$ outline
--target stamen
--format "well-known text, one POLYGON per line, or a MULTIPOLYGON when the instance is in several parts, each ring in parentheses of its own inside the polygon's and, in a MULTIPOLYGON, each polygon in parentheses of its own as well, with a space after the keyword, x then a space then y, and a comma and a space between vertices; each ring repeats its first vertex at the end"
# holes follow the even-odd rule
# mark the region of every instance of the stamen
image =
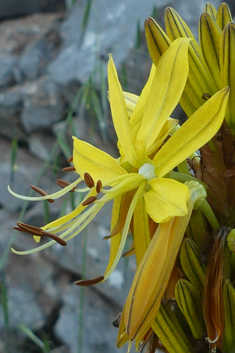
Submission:
MULTIPOLYGON (((57 182, 57 185, 63 188, 64 188, 70 185, 72 183, 70 183, 66 181, 61 179, 57 179, 56 184, 57 182)), ((70 190, 70 192, 74 192, 76 189, 76 187, 74 187, 74 188, 70 190)))
POLYGON ((64 173, 65 172, 76 171, 75 167, 74 166, 71 166, 63 168, 64 173))
POLYGON ((62 239, 58 236, 42 230, 41 235, 42 236, 46 236, 54 240, 59 244, 62 246, 66 246, 67 245, 66 241, 62 239))
POLYGON ((84 172, 84 180, 86 184, 89 188, 93 188, 95 184, 93 179, 91 175, 90 174, 86 172, 85 174, 84 172))
POLYGON ((100 180, 97 181, 96 189, 97 193, 100 193, 102 186, 102 181, 100 180))
POLYGON ((40 228, 23 223, 19 222, 17 223, 18 227, 13 227, 13 229, 33 235, 42 236, 46 236, 52 239, 58 243, 63 246, 65 246, 67 245, 66 241, 65 241, 58 236, 45 231, 40 228))
POLYGON ((20 229, 27 231, 27 233, 34 235, 41 236, 42 232, 42 229, 38 227, 30 225, 20 222, 17 223, 17 224, 20 229))
POLYGON ((80 280, 76 282, 75 281, 75 285, 84 286, 88 286, 96 284, 104 280, 104 276, 98 276, 91 279, 85 280, 80 280))
MULTIPOLYGON (((38 193, 42 196, 46 196, 49 194, 47 193, 42 189, 36 186, 32 185, 31 186, 31 187, 34 191, 38 193)), ((47 199, 48 202, 53 203, 54 203, 55 200, 53 199, 47 199)))
POLYGON ((97 197, 95 196, 90 196, 92 197, 88 197, 82 204, 84 206, 86 206, 92 203, 97 200, 97 197))
POLYGON ((68 158, 67 162, 70 163, 73 161, 73 156, 72 156, 68 158))

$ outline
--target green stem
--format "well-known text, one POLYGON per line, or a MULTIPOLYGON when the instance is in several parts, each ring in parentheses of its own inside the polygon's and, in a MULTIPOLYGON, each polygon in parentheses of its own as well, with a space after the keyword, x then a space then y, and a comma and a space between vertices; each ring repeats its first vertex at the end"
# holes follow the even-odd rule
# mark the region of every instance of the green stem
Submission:
POLYGON ((213 229, 214 230, 216 230, 220 228, 219 222, 218 221, 212 209, 207 201, 205 200, 202 205, 201 207, 201 211, 203 212, 213 229))

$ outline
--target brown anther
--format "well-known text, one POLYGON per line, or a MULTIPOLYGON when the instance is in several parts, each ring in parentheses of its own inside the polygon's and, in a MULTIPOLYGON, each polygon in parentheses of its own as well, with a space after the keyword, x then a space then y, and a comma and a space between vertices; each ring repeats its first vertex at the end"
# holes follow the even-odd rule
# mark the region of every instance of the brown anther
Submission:
MULTIPOLYGON (((57 182, 57 185, 63 188, 64 188, 70 185, 72 183, 70 183, 66 181, 61 179, 57 179, 56 184, 57 182)), ((75 187, 71 189, 70 192, 74 192, 76 189, 76 187, 75 187)))
POLYGON ((100 193, 102 186, 102 181, 100 180, 97 181, 96 189, 97 193, 100 193))
POLYGON ((13 227, 14 230, 25 233, 33 235, 32 234, 32 233, 22 228, 18 227, 13 227))
POLYGON ((88 286, 96 284, 102 281, 103 281, 104 277, 105 276, 98 276, 96 277, 91 279, 85 280, 80 280, 76 282, 75 281, 75 285, 82 286, 88 286))
POLYGON ((73 161, 73 156, 72 156, 68 158, 67 162, 70 163, 73 161))
MULTIPOLYGON (((31 186, 31 187, 34 191, 38 193, 42 196, 47 196, 48 194, 42 189, 36 186, 32 185, 31 186)), ((45 200, 51 203, 54 203, 55 200, 51 199, 50 199, 45 200)))
POLYGON ((52 239, 62 246, 66 246, 67 245, 66 241, 65 241, 61 238, 58 236, 42 230, 41 235, 42 236, 46 236, 52 239))
POLYGON ((19 222, 17 223, 18 227, 22 230, 20 231, 25 231, 27 233, 34 235, 41 236, 42 232, 42 229, 38 227, 29 225, 21 222, 19 222))
POLYGON ((211 98, 211 94, 207 93, 203 93, 202 95, 202 99, 204 99, 206 101, 210 99, 211 98))
POLYGON ((63 171, 66 172, 75 171, 76 170, 74 166, 71 166, 63 168, 63 171))
POLYGON ((90 196, 92 197, 88 197, 82 204, 84 206, 86 206, 92 203, 97 200, 97 197, 95 196, 90 196))
POLYGON ((84 180, 86 184, 89 188, 93 188, 95 185, 94 181, 92 177, 89 173, 85 172, 87 173, 84 173, 84 180))

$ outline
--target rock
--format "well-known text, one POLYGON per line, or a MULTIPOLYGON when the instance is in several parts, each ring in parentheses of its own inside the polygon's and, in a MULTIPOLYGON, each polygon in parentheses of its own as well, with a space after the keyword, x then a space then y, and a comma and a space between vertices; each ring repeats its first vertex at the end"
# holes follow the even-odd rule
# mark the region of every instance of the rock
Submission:
MULTIPOLYGON (((11 212, 14 212, 20 209, 23 205, 25 201, 16 198, 9 193, 7 189, 7 185, 11 185, 14 191, 19 193, 22 195, 28 195, 30 188, 30 184, 34 184, 36 183, 43 165, 41 161, 31 156, 26 150, 22 148, 18 148, 16 152, 17 153, 16 158, 15 164, 12 172, 10 163, 11 159, 11 144, 8 142, 0 139, 0 148, 1 152, 0 159, 1 168, 0 169, 0 196, 1 194, 0 203, 1 205, 11 212)), ((53 173, 51 170, 47 169, 47 171, 43 173, 43 175, 38 181, 41 187, 47 189, 50 182, 51 182, 53 173)))
POLYGON ((21 0, 20 2, 16 0, 2 0, 0 4, 0 18, 7 18, 16 16, 20 16, 37 12, 40 10, 40 4, 41 0, 21 0))
MULTIPOLYGON (((55 27, 55 31, 60 21, 63 17, 63 14, 37 14, 20 19, 8 20, 0 23, 0 52, 3 54, 11 54, 15 56, 19 56, 27 46, 29 46, 52 32, 55 27)), ((10 0, 5 0, 8 2, 10 0)), ((28 0, 31 2, 33 0, 28 0)))
POLYGON ((113 327, 112 322, 116 316, 120 312, 120 308, 114 306, 109 302, 95 293, 89 288, 75 288, 72 286, 67 288, 63 296, 64 305, 62 309, 58 320, 55 326, 55 333, 68 345, 71 353, 75 353, 79 351, 79 344, 83 353, 93 353, 124 352, 126 351, 126 347, 120 351, 115 345, 118 329, 113 327), (84 302, 81 304, 81 296, 84 295, 84 302))
MULTIPOLYGON (((43 161, 47 161, 49 159, 50 155, 51 152, 56 142, 56 140, 53 136, 40 133, 35 133, 31 134, 28 141, 29 143, 29 149, 32 154, 33 155, 37 157, 41 160, 43 161)), ((59 147, 58 149, 57 148, 59 154, 59 147)))
POLYGON ((47 70, 47 66, 52 59, 55 58, 60 47, 61 41, 58 31, 58 27, 57 20, 53 27, 47 33, 42 36, 36 41, 26 47, 23 52, 20 58, 19 66, 27 79, 33 80, 45 74, 47 70))
POLYGON ((26 131, 31 133, 36 130, 45 128, 49 129, 54 123, 59 121, 62 117, 64 109, 64 105, 59 95, 57 86, 54 83, 49 76, 45 76, 32 83, 27 85, 22 91, 24 94, 23 107, 23 111, 20 120, 26 131))
MULTIPOLYGON (((118 153, 117 148, 115 148, 114 144, 108 141, 103 141, 100 136, 100 134, 93 131, 89 131, 89 127, 87 123, 83 118, 75 116, 72 120, 72 124, 68 124, 66 121, 62 121, 53 125, 53 131, 56 136, 61 138, 65 140, 67 144, 70 148, 72 153, 73 143, 72 137, 73 135, 78 138, 86 141, 93 144, 96 147, 101 149, 110 154, 114 157, 118 157, 118 153)), ((110 134, 113 137, 113 128, 110 134)))
MULTIPOLYGON (((95 67, 102 66, 104 74, 107 69, 108 53, 112 52, 117 68, 124 61, 129 51, 135 46, 136 40, 136 33, 137 19, 140 20, 141 27, 143 30, 144 19, 152 13, 153 8, 157 1, 151 0, 135 2, 134 0, 125 0, 120 1, 110 0, 108 6, 106 0, 100 0, 98 4, 92 3, 87 26, 83 34, 82 30, 82 26, 77 24, 82 24, 85 8, 88 3, 85 0, 75 3, 69 12, 67 18, 62 27, 61 35, 65 41, 61 52, 55 60, 48 68, 55 81, 63 85, 67 85, 74 80, 85 83, 93 71, 95 67)), ((165 2, 160 1, 159 6, 165 2)))
POLYGON ((5 18, 7 18, 19 16, 23 16, 31 14, 42 11, 46 12, 50 12, 63 11, 65 7, 64 0, 21 0, 20 2, 17 0, 1 0, 0 5, 0 19, 5 18))
POLYGON ((20 141, 27 142, 27 137, 23 130, 23 128, 20 122, 20 114, 23 104, 21 91, 19 85, 10 88, 1 93, 0 94, 0 135, 11 139, 16 138, 20 141))
POLYGON ((12 85, 15 81, 15 72, 18 61, 16 57, 8 55, 1 55, 0 58, 0 88, 1 88, 7 85, 12 85))

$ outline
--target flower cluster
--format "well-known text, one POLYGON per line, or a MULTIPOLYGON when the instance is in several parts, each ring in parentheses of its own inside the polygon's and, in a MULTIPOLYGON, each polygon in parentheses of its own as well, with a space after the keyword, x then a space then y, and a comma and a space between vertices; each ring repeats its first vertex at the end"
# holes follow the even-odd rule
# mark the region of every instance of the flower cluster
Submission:
POLYGON ((105 281, 113 271, 122 255, 128 234, 132 233, 133 245, 129 255, 136 255, 137 269, 119 323, 118 346, 135 341, 136 349, 147 347, 148 352, 154 352, 157 346, 170 353, 188 352, 194 349, 199 352, 208 352, 209 346, 213 351, 232 352, 235 344, 235 318, 233 308, 235 304, 235 290, 232 284, 235 274, 235 208, 235 72, 230 68, 235 60, 235 33, 230 12, 226 4, 222 4, 217 11, 207 3, 199 25, 200 47, 185 23, 172 8, 165 9, 166 34, 152 18, 146 19, 146 36, 149 50, 153 63, 148 80, 139 97, 122 90, 111 54, 108 65, 109 98, 113 122, 117 137, 120 157, 116 159, 88 143, 73 137, 74 144, 71 170, 75 171, 79 176, 73 183, 67 184, 60 179, 58 183, 63 189, 48 196, 42 189, 33 188, 42 195, 37 197, 23 197, 8 189, 15 196, 27 200, 45 200, 52 201, 71 191, 78 193, 88 192, 81 203, 70 213, 40 228, 19 222, 17 230, 34 235, 36 242, 43 236, 51 238, 49 242, 30 250, 20 252, 12 249, 16 254, 30 254, 44 249, 57 242, 63 246, 87 226, 107 202, 113 201, 112 218, 110 224, 110 258, 103 276, 76 282, 77 285, 90 285, 105 281), (179 101, 188 116, 187 120, 181 127, 178 121, 170 117, 179 101), (79 184, 84 181, 87 187, 79 189, 79 184))

